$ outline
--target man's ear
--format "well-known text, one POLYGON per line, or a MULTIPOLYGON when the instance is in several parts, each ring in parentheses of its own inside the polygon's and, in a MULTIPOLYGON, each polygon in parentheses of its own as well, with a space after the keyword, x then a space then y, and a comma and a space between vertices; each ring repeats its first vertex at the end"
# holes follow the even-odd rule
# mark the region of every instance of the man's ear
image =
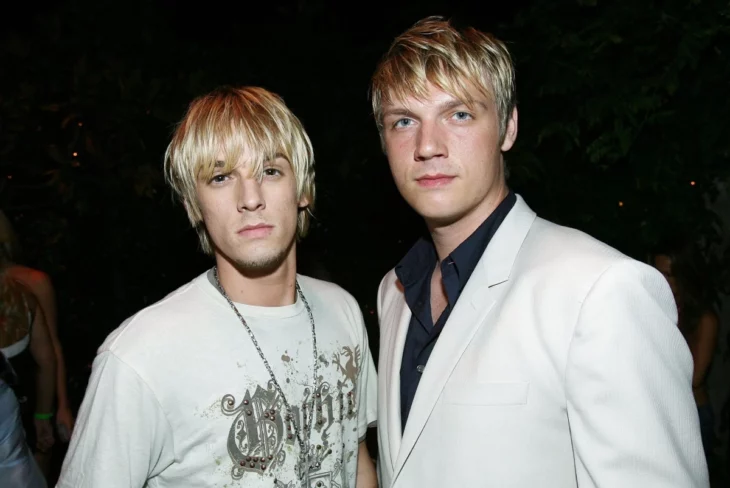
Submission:
POLYGON ((298 207, 300 211, 308 208, 310 203, 309 198, 305 195, 303 194, 300 198, 298 203, 298 207))
POLYGON ((504 152, 508 151, 513 145, 517 137, 518 129, 518 112, 516 106, 512 112, 508 121, 503 141, 501 147, 501 151, 504 152))

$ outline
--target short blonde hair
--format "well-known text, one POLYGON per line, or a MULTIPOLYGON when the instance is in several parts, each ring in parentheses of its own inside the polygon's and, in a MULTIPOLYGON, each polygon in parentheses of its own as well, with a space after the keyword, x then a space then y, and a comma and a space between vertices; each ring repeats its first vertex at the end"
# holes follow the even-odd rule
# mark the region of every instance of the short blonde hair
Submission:
POLYGON ((198 181, 211 178, 215 170, 215 163, 223 152, 225 166, 222 171, 231 171, 245 152, 252 159, 245 164, 251 164, 254 174, 262 175, 264 162, 283 156, 291 165, 296 179, 297 199, 306 198, 309 203, 306 209, 300 209, 297 224, 297 239, 306 236, 315 198, 315 177, 313 149, 310 140, 298 118, 291 112, 280 97, 262 88, 256 87, 221 87, 210 93, 197 98, 190 105, 185 116, 177 127, 165 155, 165 178, 185 206, 189 220, 198 233, 202 249, 212 255, 212 246, 203 219, 196 192, 198 181))
POLYGON ((469 88, 473 85, 485 96, 493 99, 497 106, 500 125, 500 136, 504 137, 508 122, 516 103, 515 72, 511 57, 505 44, 491 35, 472 28, 458 30, 441 17, 429 17, 420 21, 396 38, 374 73, 371 84, 371 100, 378 128, 382 131, 383 105, 393 100, 403 101, 410 96, 426 98, 428 82, 453 95, 465 103, 469 103, 469 88))

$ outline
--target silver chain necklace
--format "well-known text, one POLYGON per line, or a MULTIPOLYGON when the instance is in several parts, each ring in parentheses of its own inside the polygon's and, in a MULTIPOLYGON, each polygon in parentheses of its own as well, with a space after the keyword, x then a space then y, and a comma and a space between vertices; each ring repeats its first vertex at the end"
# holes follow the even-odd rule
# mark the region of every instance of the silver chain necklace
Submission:
POLYGON ((312 466, 308 459, 312 425, 315 406, 315 397, 318 392, 318 357, 315 324, 311 309, 302 291, 298 281, 295 281, 296 292, 301 299, 307 311, 311 325, 313 349, 313 390, 311 394, 311 402, 308 414, 308 419, 304 418, 305 425, 302 434, 298 425, 294 420, 291 407, 268 361, 258 343, 253 332, 223 288, 219 280, 217 267, 214 267, 214 276, 218 290, 228 303, 235 313, 246 330, 269 374, 272 383, 276 389, 286 408, 287 414, 287 419, 293 426, 300 449, 300 454, 298 468, 298 475, 303 486, 308 486, 308 479, 312 466))

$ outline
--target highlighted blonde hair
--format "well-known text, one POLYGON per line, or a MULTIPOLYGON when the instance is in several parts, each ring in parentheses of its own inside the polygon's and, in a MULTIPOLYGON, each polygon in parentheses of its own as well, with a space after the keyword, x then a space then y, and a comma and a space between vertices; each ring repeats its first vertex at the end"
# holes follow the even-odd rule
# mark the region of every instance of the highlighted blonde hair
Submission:
POLYGON ((251 160, 245 162, 258 177, 262 177, 264 164, 278 157, 283 157, 290 163, 296 179, 297 199, 306 198, 309 203, 307 207, 299 210, 297 226, 297 239, 306 235, 315 198, 313 149, 310 140, 298 118, 291 112, 280 97, 262 88, 256 87, 223 87, 196 99, 191 103, 185 116, 178 126, 165 154, 165 178, 185 206, 189 220, 198 233, 202 249, 212 255, 212 245, 204 224, 196 193, 197 183, 210 179, 214 174, 216 161, 223 155, 225 167, 218 169, 226 172, 231 171, 240 161, 241 155, 246 154, 251 160))
POLYGON ((504 138, 509 119, 516 103, 515 72, 511 57, 505 45, 493 36, 470 27, 459 31, 441 17, 429 17, 420 21, 396 38, 376 70, 371 83, 371 100, 378 128, 382 131, 383 106, 392 101, 403 101, 408 97, 427 98, 427 82, 456 97, 467 105, 471 102, 469 92, 472 85, 485 97, 493 100, 497 106, 501 139, 504 138))
POLYGON ((9 219, 4 212, 0 210, 0 347, 5 348, 23 339, 30 331, 37 304, 33 294, 22 284, 11 276, 8 271, 10 267, 14 265, 18 257, 19 251, 18 238, 9 219))

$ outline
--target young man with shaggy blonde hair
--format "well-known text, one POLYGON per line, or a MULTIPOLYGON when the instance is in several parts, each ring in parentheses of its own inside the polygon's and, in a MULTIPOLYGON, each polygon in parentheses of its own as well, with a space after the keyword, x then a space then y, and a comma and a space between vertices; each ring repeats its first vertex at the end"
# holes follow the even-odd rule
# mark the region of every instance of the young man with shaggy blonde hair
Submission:
POLYGON ((222 88, 195 100, 176 130, 165 157, 166 178, 183 203, 205 252, 213 256, 216 266, 123 323, 100 347, 59 484, 67 488, 164 487, 186 488, 215 486, 369 488, 376 485, 374 469, 363 440, 367 429, 375 420, 375 372, 360 309, 353 298, 336 285, 296 274, 296 241, 305 235, 315 195, 313 151, 304 128, 279 97, 261 88, 222 88))
POLYGON ((708 482, 691 388, 692 362, 690 353, 676 326, 677 312, 669 287, 659 273, 582 233, 538 218, 522 199, 507 187, 503 154, 516 142, 518 124, 514 69, 507 47, 494 37, 472 28, 460 30, 440 18, 427 18, 397 37, 371 80, 373 109, 395 184, 406 201, 424 218, 430 235, 420 240, 382 281, 377 300, 381 332, 378 399, 379 473, 383 488, 435 487, 588 488, 598 487, 705 488, 708 482))

